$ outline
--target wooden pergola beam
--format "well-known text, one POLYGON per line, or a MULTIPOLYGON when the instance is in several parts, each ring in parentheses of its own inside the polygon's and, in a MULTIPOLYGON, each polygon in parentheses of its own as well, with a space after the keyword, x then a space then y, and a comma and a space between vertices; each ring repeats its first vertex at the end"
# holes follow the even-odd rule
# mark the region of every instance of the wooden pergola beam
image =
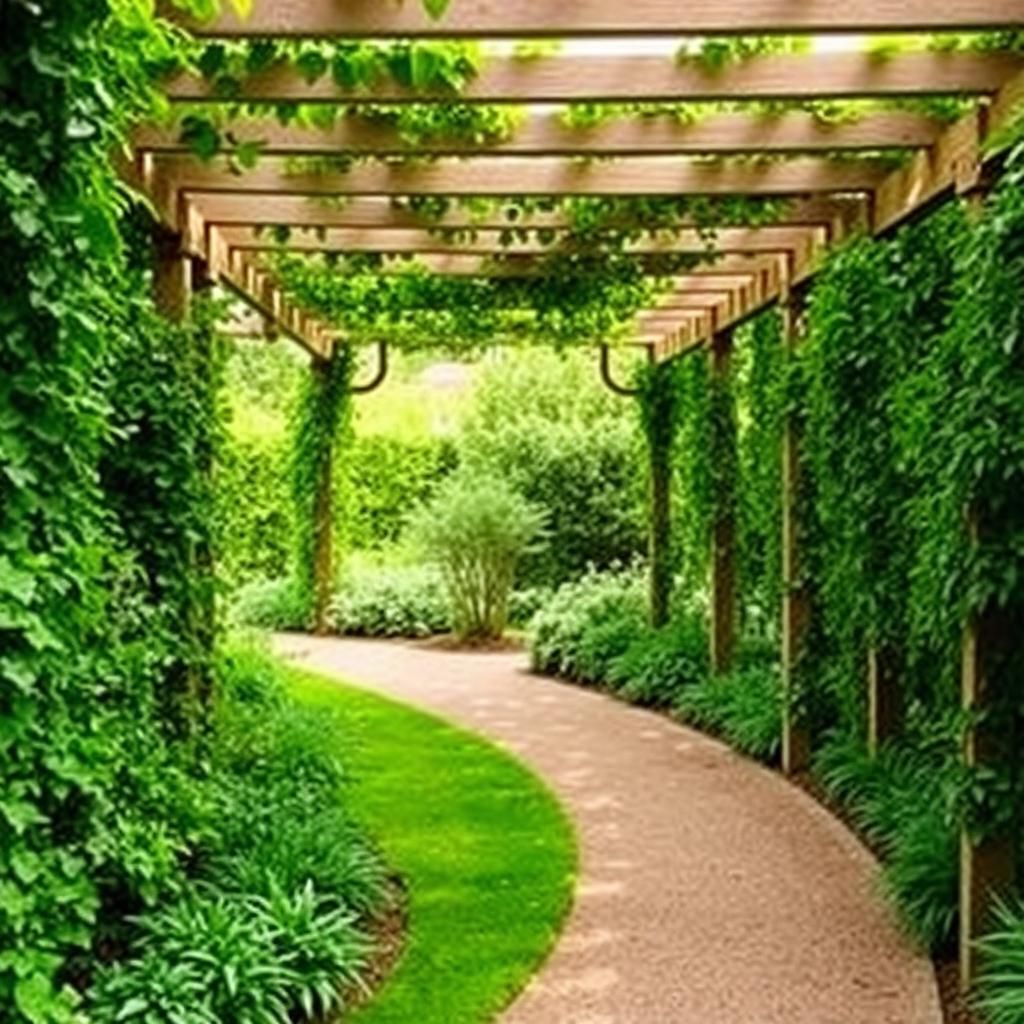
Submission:
MULTIPOLYGON (((672 154, 806 153, 817 151, 852 151, 917 148, 933 145, 943 128, 939 121, 917 113, 901 111, 868 114, 853 122, 830 124, 808 112, 792 111, 772 116, 738 113, 718 114, 688 125, 668 116, 619 120, 585 129, 567 127, 558 114, 531 114, 511 139, 494 143, 469 141, 457 138, 411 143, 391 127, 348 116, 327 130, 282 124, 271 118, 255 118, 225 125, 235 144, 258 145, 263 156, 409 155, 414 154, 459 156, 486 153, 501 155, 562 156, 582 155, 625 156, 672 154)), ((149 126, 140 127, 133 135, 133 147, 140 152, 174 153, 190 151, 179 126, 149 126)))
MULTIPOLYGON (((348 198, 341 206, 328 205, 322 198, 282 194, 273 195, 188 193, 185 198, 206 224, 222 225, 357 228, 473 228, 483 230, 530 228, 566 229, 572 226, 571 219, 561 212, 535 212, 511 219, 500 212, 482 217, 456 205, 437 217, 426 216, 385 197, 362 196, 348 198)), ((812 197, 787 202, 778 218, 772 221, 772 226, 830 226, 838 220, 857 215, 863 209, 864 199, 812 197)), ((608 218, 608 226, 625 228, 636 225, 637 221, 625 215, 608 218)), ((681 215, 675 224, 682 229, 700 226, 694 218, 681 215)), ((721 227, 739 226, 723 220, 721 227)))
POLYGON ((479 75, 459 91, 413 91, 383 77, 367 90, 342 90, 328 74, 312 82, 287 63, 240 80, 227 98, 214 81, 184 71, 164 84, 165 95, 174 102, 344 103, 398 103, 431 101, 534 104, 574 102, 694 102, 829 99, 992 93, 1024 65, 1021 57, 1010 54, 907 52, 884 59, 858 52, 755 56, 716 73, 695 62, 678 63, 668 56, 559 56, 531 61, 497 57, 485 63, 479 75))
MULTIPOLYGON (((483 230, 476 232, 475 237, 449 239, 427 231, 415 229, 359 229, 329 228, 316 231, 293 231, 285 241, 277 241, 272 232, 244 227, 221 227, 220 233, 231 248, 260 251, 328 252, 348 253, 357 252, 482 255, 495 254, 526 255, 551 255, 563 252, 581 253, 585 251, 577 245, 566 247, 567 236, 561 231, 549 245, 533 238, 527 241, 502 241, 501 232, 483 230)), ((691 229, 665 233, 655 238, 646 237, 627 244, 624 250, 631 253, 662 254, 685 252, 701 255, 716 252, 779 252, 814 244, 814 229, 778 227, 719 229, 713 236, 691 229)))
POLYGON ((329 355, 332 344, 327 326, 314 317, 303 312, 282 294, 276 284, 243 254, 233 259, 227 247, 214 228, 210 235, 211 244, 205 254, 210 275, 223 286, 256 312, 278 332, 289 337, 315 357, 323 358, 329 355))
POLYGON ((717 0, 713 3, 680 6, 677 0, 635 0, 627 5, 614 0, 578 0, 564 4, 551 4, 549 0, 476 0, 471 4, 455 0, 441 18, 430 17, 419 2, 383 3, 378 0, 290 0, 254 0, 250 14, 243 17, 226 5, 218 18, 206 23, 187 16, 165 0, 160 1, 157 12, 202 37, 256 37, 277 35, 299 37, 376 38, 475 37, 479 38, 572 37, 790 33, 850 33, 956 31, 994 29, 1024 22, 1024 1, 1014 0, 847 0, 841 4, 831 0, 717 0))
MULTIPOLYGON (((372 272, 391 275, 407 273, 412 265, 435 274, 465 277, 528 277, 537 275, 543 271, 543 261, 536 256, 516 255, 498 259, 469 255, 426 254, 418 257, 412 264, 405 257, 386 261, 372 272)), ((706 265, 696 266, 680 275, 680 271, 654 257, 644 270, 652 277, 685 278, 707 275, 711 278, 722 273, 728 276, 746 272, 759 273, 770 265, 774 257, 737 255, 722 256, 706 265)), ((246 256, 255 257, 260 254, 231 249, 232 258, 246 256)))
POLYGON ((910 164, 891 173, 880 185, 875 196, 872 226, 876 234, 895 228, 922 209, 955 192, 967 193, 979 184, 986 163, 997 158, 998 152, 991 144, 1017 115, 1024 98, 1024 73, 1019 73, 1008 80, 996 95, 990 107, 976 109, 943 132, 935 146, 913 158, 910 164))
POLYGON ((181 191, 338 196, 354 195, 531 196, 586 195, 677 196, 701 195, 795 196, 809 194, 872 192, 887 177, 884 165, 871 160, 843 161, 804 157, 767 162, 689 161, 664 157, 643 157, 607 163, 583 164, 555 158, 480 158, 462 161, 438 161, 429 165, 399 166, 377 163, 358 165, 346 173, 289 173, 279 159, 268 158, 243 175, 232 174, 229 169, 206 164, 190 158, 171 156, 156 159, 163 181, 161 199, 170 205, 169 196, 181 191))

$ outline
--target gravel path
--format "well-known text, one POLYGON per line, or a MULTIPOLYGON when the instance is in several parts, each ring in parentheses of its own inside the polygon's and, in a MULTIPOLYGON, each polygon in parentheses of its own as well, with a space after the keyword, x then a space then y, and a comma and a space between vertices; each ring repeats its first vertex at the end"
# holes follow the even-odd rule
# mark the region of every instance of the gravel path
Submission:
POLYGON ((911 951, 876 892, 876 863, 850 834, 803 792, 698 733, 586 690, 530 676, 521 655, 450 653, 404 644, 291 636, 277 638, 277 649, 310 667, 431 710, 493 739, 525 760, 550 783, 573 817, 580 837, 582 865, 574 910, 555 951, 529 987, 501 1018, 505 1024, 940 1024, 941 1016, 931 964, 911 951))

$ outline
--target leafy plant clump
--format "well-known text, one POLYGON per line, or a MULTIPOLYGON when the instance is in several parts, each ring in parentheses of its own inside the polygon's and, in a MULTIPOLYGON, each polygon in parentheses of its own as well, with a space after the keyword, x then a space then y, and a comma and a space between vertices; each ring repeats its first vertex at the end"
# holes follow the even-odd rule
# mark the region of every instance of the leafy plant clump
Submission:
POLYGON ((309 625, 309 615, 308 604, 298 583, 290 577, 255 580, 240 587, 233 596, 229 616, 234 625, 246 626, 279 631, 297 631, 307 629, 309 625))
POLYGON ((761 665, 745 667, 724 675, 707 675, 693 685, 680 690, 674 709, 681 718, 726 739, 732 746, 753 757, 772 763, 779 757, 781 742, 782 702, 781 682, 776 668, 761 665))
POLYGON ((417 512, 409 528, 429 559, 438 565, 448 593, 454 629, 463 640, 500 640, 508 622, 509 602, 518 562, 542 538, 544 523, 543 513, 524 499, 502 480, 457 473, 442 485, 434 498, 417 512))
POLYGON ((634 636, 624 651, 610 662, 607 672, 607 682, 619 695, 632 702, 648 706, 667 708, 674 705, 684 692, 706 679, 709 669, 708 643, 704 624, 698 616, 677 614, 676 618, 660 630, 648 629, 634 636))
POLYGON ((209 745, 209 771, 191 782, 199 813, 187 853, 193 868, 181 879, 174 898, 144 909, 121 928, 120 944, 129 950, 126 957, 100 967, 86 1000, 87 1012, 96 1023, 169 1021, 193 1024, 284 1024, 336 1012, 360 984, 371 950, 365 924, 386 898, 385 868, 344 809, 344 772, 336 757, 337 727, 325 729, 322 715, 298 706, 285 694, 277 666, 257 648, 238 643, 225 648, 219 663, 219 697, 209 745))
POLYGON ((580 682, 602 682, 612 661, 627 650, 630 644, 644 629, 646 620, 645 577, 640 569, 592 571, 578 581, 562 585, 539 610, 530 623, 528 634, 532 666, 535 671, 558 675, 580 682))
POLYGON ((1019 1024, 1024 1018, 1024 904, 1019 900, 999 903, 995 909, 991 930, 980 944, 983 968, 977 989, 977 1005, 987 1024, 1019 1024))
POLYGON ((437 570, 427 566, 381 566, 353 568, 345 571, 332 601, 329 618, 333 630, 341 634, 377 637, 424 637, 445 632, 451 629, 452 617, 443 579, 437 570))
POLYGON ((911 746, 886 746, 873 758, 858 739, 836 737, 819 752, 814 769, 830 795, 849 809, 854 821, 883 857, 882 888, 898 910, 908 932, 927 950, 937 951, 953 940, 957 918, 959 842, 954 810, 959 776, 955 762, 911 746))

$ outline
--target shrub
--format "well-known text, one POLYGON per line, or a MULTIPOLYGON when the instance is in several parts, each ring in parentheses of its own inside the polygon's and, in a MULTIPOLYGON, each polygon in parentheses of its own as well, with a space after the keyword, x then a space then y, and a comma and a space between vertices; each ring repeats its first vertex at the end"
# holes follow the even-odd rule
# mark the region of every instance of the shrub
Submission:
POLYGON ((543 529, 543 514, 501 480, 460 474, 452 477, 441 487, 433 500, 418 510, 412 522, 412 533, 430 558, 439 566, 448 593, 455 632, 463 639, 489 639, 501 637, 508 622, 509 599, 519 559, 534 547, 543 529))
POLYGON ((601 385, 591 353, 531 351, 527 353, 507 351, 484 367, 472 397, 472 407, 459 442, 460 458, 471 469, 509 481, 523 496, 546 512, 550 543, 523 558, 517 578, 522 587, 554 587, 584 575, 590 566, 605 569, 630 562, 646 550, 644 477, 638 471, 644 446, 633 417, 624 414, 622 402, 601 385))
POLYGON ((217 661, 218 695, 208 742, 205 775, 192 783, 204 812, 192 840, 190 874, 174 900, 142 912, 123 939, 130 946, 127 959, 100 969, 85 1003, 94 1024, 286 1024, 336 1012, 365 969, 370 946, 360 924, 380 907, 388 887, 382 862, 344 810, 344 769, 338 759, 338 723, 292 702, 283 688, 278 667, 266 653, 248 643, 225 643, 217 661))
POLYGON ((658 707, 668 707, 674 704, 685 689, 705 679, 708 673, 708 648, 705 628, 699 618, 690 616, 673 622, 661 630, 646 630, 638 636, 634 635, 626 650, 611 662, 607 676, 608 682, 624 697, 636 703, 658 707))
POLYGON ((571 679, 584 680, 584 668, 592 681, 603 677, 604 664, 625 651, 629 639, 642 632, 646 618, 646 591, 644 574, 637 569, 601 571, 591 570, 581 580, 561 585, 529 623, 528 638, 533 671, 564 675, 571 679), (603 654, 598 648, 597 639, 591 640, 591 647, 584 656, 583 645, 588 634, 599 625, 607 641, 603 654))
POLYGON ((412 510, 431 497, 439 484, 454 468, 457 458, 450 442, 430 438, 416 441, 375 434, 355 437, 343 455, 344 483, 340 489, 338 518, 347 548, 355 550, 375 550, 397 541, 412 510))
POLYGON ((755 666, 739 669, 732 673, 719 676, 707 675, 694 685, 681 690, 674 708, 681 717, 697 726, 719 734, 739 750, 765 761, 775 761, 780 753, 782 712, 783 708, 781 684, 777 671, 770 667, 755 666))
POLYGON ((299 586, 292 578, 258 580, 244 585, 235 593, 229 612, 229 618, 235 625, 277 630, 301 630, 308 627, 308 608, 299 586))
POLYGON ((855 822, 883 857, 883 888, 898 910, 908 932, 926 949, 936 950, 952 939, 957 918, 958 896, 958 832, 950 812, 957 785, 956 766, 909 747, 886 746, 873 758, 857 738, 837 737, 821 748, 814 767, 830 795, 847 806, 855 822))
POLYGON ((998 903, 994 911, 992 931, 979 943, 982 959, 982 970, 977 989, 977 1003, 987 1024, 1022 1024, 1024 1020, 1024 903, 1018 901, 998 903))
POLYGON ((421 566, 390 566, 370 567, 358 566, 345 572, 330 608, 329 619, 332 628, 343 634, 392 637, 421 637, 444 632, 450 628, 451 614, 442 579, 436 570, 421 566))
POLYGON ((93 991, 92 1017, 99 1024, 127 1021, 145 1024, 169 1021, 193 1024, 288 1024, 299 1010, 308 1018, 336 1010, 366 964, 368 946, 349 916, 336 905, 318 897, 310 884, 291 896, 278 891, 271 899, 233 897, 197 890, 178 904, 141 918, 140 958, 104 972, 93 991))

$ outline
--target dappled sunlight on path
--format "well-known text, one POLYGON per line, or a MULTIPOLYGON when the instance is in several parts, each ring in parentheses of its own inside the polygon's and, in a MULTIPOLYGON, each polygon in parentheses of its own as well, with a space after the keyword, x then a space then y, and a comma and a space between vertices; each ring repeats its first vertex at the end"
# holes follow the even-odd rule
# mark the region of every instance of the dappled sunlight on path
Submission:
POLYGON ((913 954, 877 893, 876 867, 871 857, 844 828, 800 790, 697 733, 595 693, 528 675, 522 655, 450 653, 404 644, 289 636, 277 638, 276 648, 311 669, 333 674, 440 713, 499 742, 544 775, 570 812, 580 836, 582 869, 573 912, 551 960, 501 1019, 506 1024, 940 1024, 941 1016, 930 961, 913 954))

